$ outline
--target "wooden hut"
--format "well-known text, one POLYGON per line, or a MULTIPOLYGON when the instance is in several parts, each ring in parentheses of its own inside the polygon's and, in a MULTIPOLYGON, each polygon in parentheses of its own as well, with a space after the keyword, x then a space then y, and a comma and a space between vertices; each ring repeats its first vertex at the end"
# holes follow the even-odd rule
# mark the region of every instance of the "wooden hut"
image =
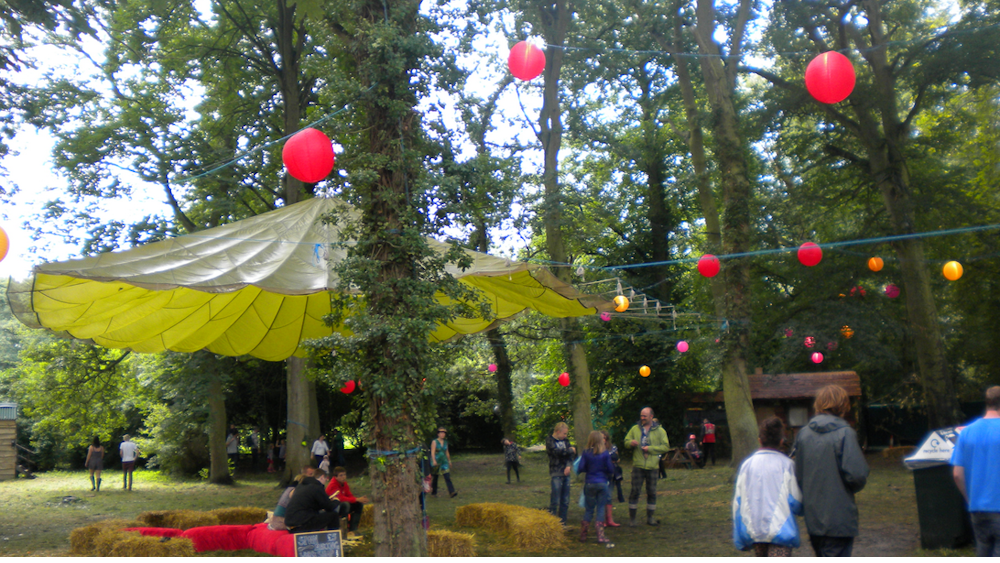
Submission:
POLYGON ((0 403, 0 481, 15 478, 15 471, 17 455, 16 438, 16 421, 17 405, 10 403, 0 403))

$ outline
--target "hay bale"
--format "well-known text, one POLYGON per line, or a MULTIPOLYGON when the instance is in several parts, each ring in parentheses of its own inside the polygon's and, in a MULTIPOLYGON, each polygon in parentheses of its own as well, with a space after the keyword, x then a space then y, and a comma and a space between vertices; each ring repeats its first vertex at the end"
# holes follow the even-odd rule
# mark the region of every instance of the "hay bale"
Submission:
POLYGON ((99 555, 113 557, 192 557, 196 555, 192 539, 176 537, 165 541, 162 538, 142 535, 136 532, 125 532, 112 544, 109 551, 99 555))
POLYGON ((475 550, 475 542, 473 534, 468 534, 443 530, 432 530, 427 533, 428 543, 428 556, 433 557, 473 557, 476 555, 475 550))
MULTIPOLYGON (((196 527, 220 525, 220 518, 213 513, 190 510, 164 510, 162 511, 150 511, 141 513, 138 518, 145 526, 152 527, 175 528, 185 530, 196 527)), ((251 523, 259 523, 262 519, 251 523)))
POLYGON ((374 528, 374 504, 364 504, 362 512, 361 517, 359 521, 359 527, 374 528))
POLYGON ((262 508, 244 506, 244 507, 221 508, 210 511, 210 514, 215 515, 218 519, 220 525, 251 525, 261 523, 267 519, 268 511, 262 508))
POLYGON ((70 536, 70 554, 76 556, 89 556, 94 554, 94 542, 98 535, 104 530, 119 530, 130 527, 138 527, 144 524, 137 520, 115 519, 107 519, 79 528, 72 530, 70 536))
POLYGON ((563 546, 565 539, 565 534, 560 520, 546 511, 499 503, 480 503, 459 507, 456 511, 456 525, 482 528, 505 535, 515 548, 530 551, 544 551, 550 548, 563 546))

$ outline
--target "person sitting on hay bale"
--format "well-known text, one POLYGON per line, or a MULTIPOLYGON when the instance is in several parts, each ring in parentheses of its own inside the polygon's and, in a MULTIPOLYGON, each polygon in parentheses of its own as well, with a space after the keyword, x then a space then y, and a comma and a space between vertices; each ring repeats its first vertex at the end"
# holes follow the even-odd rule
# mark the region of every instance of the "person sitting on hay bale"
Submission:
POLYGON ((363 510, 364 504, 370 503, 368 497, 357 498, 353 495, 347 482, 347 473, 345 467, 335 467, 333 471, 333 479, 330 480, 325 490, 326 494, 333 500, 339 501, 349 506, 348 522, 349 526, 349 537, 353 536, 359 526, 363 510))
POLYGON ((330 479, 324 471, 316 469, 313 477, 305 476, 295 489, 291 496, 285 516, 285 523, 291 533, 299 533, 339 529, 340 519, 348 514, 349 505, 329 499, 324 490, 330 479))
POLYGON ((303 478, 313 476, 314 469, 308 462, 302 466, 300 474, 296 476, 282 494, 278 501, 277 505, 268 524, 268 529, 275 531, 284 531, 288 529, 285 523, 285 515, 293 493, 297 485, 301 482, 303 478))
POLYGON ((705 464, 705 460, 700 449, 699 448, 696 440, 697 438, 695 434, 691 434, 688 441, 685 445, 685 449, 695 463, 700 468, 704 468, 705 464))

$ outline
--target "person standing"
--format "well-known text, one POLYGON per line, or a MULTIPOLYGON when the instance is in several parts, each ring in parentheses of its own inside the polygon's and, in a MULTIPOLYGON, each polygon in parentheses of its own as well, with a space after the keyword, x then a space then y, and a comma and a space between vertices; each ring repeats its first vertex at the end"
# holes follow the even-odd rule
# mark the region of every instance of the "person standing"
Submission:
POLYGON ((970 425, 960 432, 951 460, 953 467, 953 476, 957 487, 967 501, 976 543, 976 555, 980 557, 1000 557, 1000 477, 1000 401, 1000 386, 992 386, 985 391, 986 411, 983 417, 970 425))
POLYGON ((285 469, 286 453, 286 439, 280 439, 278 443, 278 455, 277 459, 278 467, 278 471, 282 471, 285 469))
POLYGON ((548 458, 551 483, 551 491, 549 512, 559 517, 564 526, 567 522, 569 501, 570 497, 570 481, 571 465, 577 453, 568 440, 569 427, 565 422, 559 421, 554 427, 552 434, 546 438, 546 451, 548 458))
POLYGON ((450 466, 451 464, 450 453, 447 440, 447 430, 442 427, 437 430, 437 437, 431 442, 431 451, 430 455, 431 471, 433 476, 432 481, 432 490, 431 495, 436 497, 438 485, 438 478, 443 475, 449 492, 450 497, 455 497, 457 494, 450 478, 450 466))
POLYGON ((706 418, 703 421, 701 428, 702 437, 701 444, 704 457, 706 464, 710 456, 712 465, 715 466, 716 462, 715 452, 716 436, 716 426, 706 418))
POLYGON ((813 405, 816 415, 798 432, 792 453, 795 463, 796 480, 802 493, 805 521, 816 556, 850 556, 859 527, 855 494, 865 486, 869 470, 855 432, 843 418, 850 412, 850 400, 846 391, 839 386, 829 385, 819 390, 813 405))
POLYGON ((600 430, 605 441, 605 447, 609 454, 613 468, 613 473, 608 486, 607 504, 605 510, 605 525, 608 527, 618 527, 621 525, 613 521, 613 506, 612 481, 617 490, 619 502, 624 502, 621 484, 623 477, 623 473, 620 464, 620 458, 617 447, 613 443, 608 430, 600 430))
POLYGON ((324 457, 330 450, 324 435, 321 434, 314 442, 311 449, 311 452, 315 459, 317 466, 322 462, 324 457))
POLYGON ((582 453, 577 472, 586 474, 584 489, 585 507, 584 517, 581 523, 580 542, 586 542, 590 520, 594 519, 598 543, 610 543, 605 534, 606 507, 608 502, 608 486, 614 474, 614 468, 607 450, 603 434, 599 431, 592 431, 588 438, 587 449, 582 453))
POLYGON ((512 468, 519 484, 520 480, 519 472, 520 460, 519 446, 513 441, 506 437, 502 441, 504 449, 504 461, 507 477, 507 484, 511 484, 510 475, 511 470, 512 468))
POLYGON ((231 425, 229 431, 226 443, 227 455, 231 464, 233 473, 235 473, 239 457, 239 440, 238 433, 234 425, 231 425))
POLYGON ((780 449, 785 439, 783 421, 777 417, 770 417, 761 422, 759 429, 759 441, 761 448, 742 463, 738 474, 733 502, 734 542, 739 550, 745 551, 752 548, 758 557, 792 556, 792 549, 800 546, 799 533, 795 516, 803 514, 802 495, 796 480, 794 464, 780 449))
POLYGON ((633 449, 633 463, 629 501, 630 526, 636 526, 636 518, 639 496, 645 483, 647 497, 647 524, 653 526, 659 525, 659 521, 654 519, 659 460, 660 456, 669 450, 669 443, 666 432, 659 424, 654 422, 653 410, 648 406, 640 411, 640 421, 630 429, 625 438, 625 447, 633 449))
POLYGON ((251 472, 256 472, 258 468, 259 455, 260 451, 260 441, 259 430, 257 426, 254 426, 252 430, 249 438, 251 453, 251 472))
POLYGON ((331 437, 331 443, 333 450, 333 454, 331 457, 331 462, 335 456, 337 465, 342 467, 346 465, 344 454, 344 437, 339 429, 335 428, 331 437))
POLYGON ((99 492, 101 483, 101 473, 103 469, 103 461, 104 449, 98 436, 94 436, 92 443, 88 448, 87 456, 85 461, 85 465, 90 473, 90 479, 92 486, 91 491, 95 491, 99 492), (96 483, 95 480, 95 473, 96 475, 96 483))
POLYGON ((137 445, 131 441, 131 436, 127 434, 123 436, 123 441, 120 445, 119 451, 122 462, 123 474, 123 490, 132 491, 133 475, 135 465, 139 452, 137 445))

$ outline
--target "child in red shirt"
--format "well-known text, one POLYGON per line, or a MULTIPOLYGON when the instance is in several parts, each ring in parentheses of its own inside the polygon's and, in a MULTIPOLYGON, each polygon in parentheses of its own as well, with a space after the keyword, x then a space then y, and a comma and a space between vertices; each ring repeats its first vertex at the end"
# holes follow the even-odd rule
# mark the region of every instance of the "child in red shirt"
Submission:
POLYGON ((336 500, 350 505, 350 511, 348 517, 349 530, 348 537, 353 536, 359 525, 364 504, 369 503, 369 499, 363 496, 358 499, 353 495, 347 482, 346 468, 340 467, 334 467, 333 472, 334 478, 330 480, 325 490, 326 494, 333 500, 336 500))

